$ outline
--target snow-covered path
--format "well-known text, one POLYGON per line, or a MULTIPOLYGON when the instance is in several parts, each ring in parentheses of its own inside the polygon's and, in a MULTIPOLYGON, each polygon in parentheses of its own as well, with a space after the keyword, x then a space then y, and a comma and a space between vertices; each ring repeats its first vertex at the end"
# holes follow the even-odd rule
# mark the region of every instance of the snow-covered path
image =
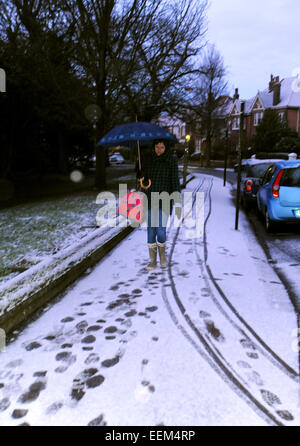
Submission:
MULTIPOLYGON (((190 238, 186 228, 170 228, 168 235, 171 266, 165 270, 158 269, 149 273, 144 270, 147 261, 146 232, 144 228, 137 229, 90 272, 68 289, 57 303, 49 305, 41 317, 29 325, 0 355, 0 425, 89 425, 233 425, 299 424, 297 354, 292 347, 292 332, 297 327, 295 313, 284 288, 248 232, 233 231, 234 213, 229 192, 218 179, 201 175, 188 185, 190 190, 205 191, 205 237, 190 238)), ((245 230, 246 224, 241 215, 241 224, 245 230)))

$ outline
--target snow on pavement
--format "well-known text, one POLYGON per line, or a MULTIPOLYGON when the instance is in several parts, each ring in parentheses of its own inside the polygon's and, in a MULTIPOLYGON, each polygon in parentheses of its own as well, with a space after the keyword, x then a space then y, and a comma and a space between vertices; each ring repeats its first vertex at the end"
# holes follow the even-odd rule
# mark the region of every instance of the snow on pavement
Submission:
POLYGON ((149 272, 144 271, 147 262, 146 229, 138 228, 94 268, 67 290, 57 301, 50 304, 39 318, 29 324, 0 354, 0 425, 16 425, 26 423, 32 425, 264 425, 275 420, 284 424, 295 424, 299 421, 298 406, 298 383, 258 341, 242 322, 242 317, 276 353, 292 368, 297 368, 297 355, 291 347, 291 332, 296 325, 294 312, 283 287, 276 283, 273 271, 248 233, 245 238, 244 231, 233 231, 233 208, 228 187, 223 188, 221 180, 200 175, 188 185, 190 191, 202 182, 202 190, 206 192, 205 212, 207 217, 206 238, 188 239, 184 229, 170 228, 168 235, 171 268, 149 272), (236 310, 235 314, 218 292, 217 283, 236 310), (212 207, 209 206, 209 190, 212 198, 212 207), (239 389, 235 381, 242 383, 239 389))
POLYGON ((214 180, 213 185, 214 191, 212 206, 212 215, 208 222, 207 232, 208 246, 208 257, 207 262, 223 291, 239 312, 268 344, 294 368, 298 367, 298 359, 291 347, 294 339, 292 333, 297 326, 296 315, 285 288, 269 263, 262 248, 256 241, 245 216, 241 211, 239 217, 239 231, 234 230, 235 220, 235 209, 232 205, 230 195, 224 194, 222 182, 214 180))

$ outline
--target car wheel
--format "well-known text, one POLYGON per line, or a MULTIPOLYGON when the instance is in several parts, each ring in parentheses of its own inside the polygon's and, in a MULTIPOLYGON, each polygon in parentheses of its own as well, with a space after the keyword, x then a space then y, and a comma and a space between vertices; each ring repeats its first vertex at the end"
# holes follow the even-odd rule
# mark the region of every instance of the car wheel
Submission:
POLYGON ((278 227, 277 223, 270 219, 267 208, 265 211, 265 226, 268 233, 276 232, 276 230, 278 227))

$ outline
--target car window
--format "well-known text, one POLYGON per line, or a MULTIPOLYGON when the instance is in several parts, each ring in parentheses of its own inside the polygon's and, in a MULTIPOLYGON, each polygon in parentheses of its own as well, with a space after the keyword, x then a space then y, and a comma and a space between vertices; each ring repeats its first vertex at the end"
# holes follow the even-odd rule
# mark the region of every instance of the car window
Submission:
POLYGON ((284 170, 280 183, 280 186, 295 187, 300 187, 300 168, 289 168, 284 170))
POLYGON ((265 173, 267 169, 270 165, 269 163, 264 164, 263 162, 263 164, 259 164, 251 166, 248 166, 247 172, 247 176, 252 177, 259 178, 263 178, 265 173))
POLYGON ((271 180, 276 170, 276 166, 275 165, 271 165, 267 170, 264 175, 262 184, 268 184, 271 180))

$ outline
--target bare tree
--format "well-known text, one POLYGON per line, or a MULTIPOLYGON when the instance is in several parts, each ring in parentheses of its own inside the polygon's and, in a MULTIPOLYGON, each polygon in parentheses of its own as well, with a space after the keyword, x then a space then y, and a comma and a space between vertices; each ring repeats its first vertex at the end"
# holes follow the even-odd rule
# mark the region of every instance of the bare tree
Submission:
MULTIPOLYGON (((62 68, 63 63, 60 57, 64 55, 67 68, 80 81, 80 85, 85 86, 90 98, 82 105, 81 111, 83 118, 87 105, 95 104, 95 116, 91 121, 94 141, 101 137, 112 127, 122 121, 136 119, 149 121, 158 116, 162 110, 166 111, 180 108, 183 104, 185 87, 191 83, 197 74, 197 58, 205 44, 204 37, 206 29, 205 14, 208 0, 115 0, 8 0, 9 7, 5 8, 0 0, 0 23, 5 21, 5 15, 16 14, 9 23, 12 29, 18 26, 30 45, 31 52, 36 48, 38 54, 49 56, 47 49, 49 43, 58 44, 58 66, 62 68)), ((50 63, 52 83, 56 84, 57 97, 65 98, 65 93, 62 89, 70 91, 65 85, 64 78, 58 77, 62 70, 55 71, 55 63, 50 63)), ((96 186, 101 187, 105 186, 104 150, 97 150, 96 186)), ((77 90, 73 89, 74 97, 77 90)), ((36 76, 39 83, 41 78, 36 76)))
POLYGON ((6 96, 5 119, 7 123, 6 130, 4 135, 6 150, 4 174, 7 175, 13 169, 16 160, 25 171, 25 164, 36 165, 35 170, 42 172, 44 165, 51 161, 53 168, 60 170, 63 174, 67 172, 68 142, 69 134, 83 128, 86 124, 83 114, 78 112, 80 102, 86 99, 85 89, 71 64, 69 42, 70 31, 61 11, 53 0, 9 0, 0 2, 0 33, 2 38, 0 44, 0 58, 7 71, 8 83, 8 91, 6 96), (27 159, 27 163, 22 163, 23 159, 27 159))
MULTIPOLYGON (((172 2, 162 0, 60 0, 60 4, 66 13, 67 20, 74 30, 73 40, 74 46, 74 63, 79 71, 86 77, 92 93, 91 100, 98 108, 97 138, 102 136, 119 121, 127 118, 131 120, 138 116, 139 120, 150 120, 155 117, 177 97, 188 77, 196 72, 193 62, 204 43, 205 23, 204 15, 208 0, 176 0, 172 2)), ((97 162, 96 184, 100 187, 105 184, 105 177, 103 151, 98 151, 97 162)))
MULTIPOLYGON (((128 41, 127 36, 131 29, 142 14, 147 4, 147 0, 132 0, 128 1, 106 0, 60 0, 61 7, 65 10, 67 19, 74 30, 72 40, 74 44, 74 64, 78 72, 86 78, 91 94, 91 102, 96 104, 98 121, 94 136, 95 140, 103 136, 111 125, 111 96, 118 97, 118 84, 116 80, 116 73, 112 61, 125 58, 122 53, 126 53, 128 41)), ((100 188, 105 186, 105 169, 104 150, 97 150, 96 186, 100 188)), ((153 5, 159 1, 154 0, 153 5)))
POLYGON ((217 134, 219 118, 223 115, 224 109, 227 105, 226 100, 227 91, 226 70, 223 59, 217 50, 214 45, 209 45, 204 55, 199 72, 199 79, 193 91, 193 104, 190 108, 195 119, 200 120, 202 132, 206 135, 206 167, 210 166, 212 143, 212 138, 217 134))
POLYGON ((138 115, 140 120, 149 121, 159 115, 161 111, 174 110, 181 107, 184 96, 184 88, 191 82, 191 78, 197 74, 196 59, 205 44, 204 37, 206 30, 205 13, 207 5, 207 1, 181 0, 176 0, 172 2, 162 1, 154 7, 148 9, 145 15, 141 16, 131 31, 129 38, 131 42, 131 52, 129 56, 131 64, 127 72, 120 69, 120 63, 115 65, 119 68, 118 77, 122 81, 123 93, 123 102, 127 104, 128 111, 131 116, 138 115))

